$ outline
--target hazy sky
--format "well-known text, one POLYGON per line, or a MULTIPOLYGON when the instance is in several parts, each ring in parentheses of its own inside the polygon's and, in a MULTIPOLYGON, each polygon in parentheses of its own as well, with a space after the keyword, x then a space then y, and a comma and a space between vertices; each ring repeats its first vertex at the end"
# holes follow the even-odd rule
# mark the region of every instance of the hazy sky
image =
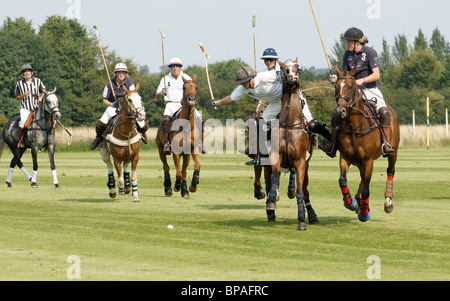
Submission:
MULTIPOLYGON (((113 0, 24 0, 18 1, 0 0, 2 3, 0 12, 1 26, 7 16, 14 18, 21 17, 31 20, 36 28, 45 22, 47 16, 56 15, 74 17, 93 32, 92 25, 98 25, 102 44, 117 52, 121 57, 132 58, 139 65, 148 65, 151 72, 157 72, 162 64, 161 39, 159 29, 160 25, 166 35, 165 44, 166 65, 171 57, 180 57, 185 65, 204 65, 203 55, 198 44, 203 43, 210 55, 209 63, 239 58, 254 67, 252 15, 256 15, 256 33, 257 67, 260 71, 264 67, 260 57, 265 48, 272 47, 277 50, 281 60, 299 58, 301 66, 326 68, 327 64, 309 4, 309 0, 165 0, 159 1, 129 0, 125 1, 113 0)), ((397 34, 405 34, 411 45, 420 27, 429 41, 433 31, 437 26, 448 42, 450 41, 449 0, 410 1, 406 0, 312 0, 327 51, 330 56, 335 42, 346 29, 353 26, 361 28, 370 40, 369 45, 381 53, 381 43, 383 36, 391 46, 397 34)))

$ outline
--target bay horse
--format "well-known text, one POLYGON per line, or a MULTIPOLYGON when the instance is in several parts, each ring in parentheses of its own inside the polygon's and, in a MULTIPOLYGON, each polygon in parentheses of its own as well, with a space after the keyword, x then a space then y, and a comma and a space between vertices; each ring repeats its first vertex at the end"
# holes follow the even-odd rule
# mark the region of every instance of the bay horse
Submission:
MULTIPOLYGON (((181 190, 181 196, 184 198, 189 198, 189 192, 195 193, 199 184, 200 168, 199 154, 200 152, 199 148, 201 141, 199 127, 200 122, 196 122, 195 113, 195 107, 197 104, 198 89, 196 83, 197 78, 195 74, 192 80, 186 80, 183 76, 183 97, 181 101, 182 108, 176 113, 172 119, 172 132, 170 133, 169 140, 172 147, 173 160, 176 170, 176 180, 173 191, 178 192, 181 190), (187 168, 190 162, 190 154, 195 161, 192 181, 188 192, 186 179, 187 175, 187 168), (180 167, 181 156, 183 159, 183 165, 180 167)), ((160 125, 157 132, 156 142, 158 147, 160 158, 163 164, 164 176, 164 188, 166 196, 172 196, 172 184, 170 174, 170 168, 167 162, 167 156, 164 151, 164 137, 162 129, 162 125, 160 125)))
POLYGON ((123 86, 126 95, 122 98, 118 98, 119 110, 119 114, 111 120, 111 124, 105 131, 104 136, 107 138, 102 141, 99 147, 102 159, 106 163, 108 170, 108 180, 107 185, 109 189, 109 196, 115 199, 117 195, 115 186, 114 169, 115 168, 118 178, 119 195, 123 195, 132 193, 134 199, 133 202, 140 202, 138 190, 137 166, 139 159, 139 147, 142 137, 136 127, 136 123, 145 120, 146 114, 142 102, 141 96, 138 94, 140 86, 137 84, 136 88, 133 92, 123 86), (131 162, 131 176, 130 178, 129 166, 131 162), (113 156, 114 166, 111 161, 110 156, 113 156))
POLYGON ((278 153, 271 151, 271 160, 272 166, 270 182, 271 186, 266 206, 266 211, 269 221, 275 221, 275 214, 280 174, 280 169, 285 169, 296 172, 296 193, 298 212, 298 230, 306 230, 305 213, 305 205, 306 207, 310 224, 319 224, 317 216, 311 205, 309 192, 307 188, 309 183, 308 171, 309 163, 313 149, 313 144, 306 120, 303 116, 302 110, 302 106, 299 94, 299 77, 300 69, 298 63, 298 58, 294 61, 289 60, 285 64, 279 61, 283 80, 283 85, 282 106, 280 114, 279 127, 279 138, 279 146, 278 153))
MULTIPOLYGON (((336 84, 336 100, 337 104, 336 111, 341 120, 341 129, 338 136, 338 148, 340 152, 340 174, 339 183, 343 196, 344 206, 348 209, 356 212, 360 221, 365 222, 370 219, 369 197, 370 193, 369 187, 372 175, 374 160, 378 159, 382 154, 382 147, 381 130, 375 117, 376 113, 372 113, 366 100, 363 99, 363 93, 357 86, 354 76, 356 68, 354 68, 349 72, 342 73, 336 65, 335 69, 338 76, 336 84), (351 165, 355 165, 359 168, 361 180, 358 191, 354 199, 351 195, 347 183, 347 174, 351 165)), ((388 157, 387 180, 384 209, 387 214, 393 212, 393 180, 395 172, 395 167, 400 139, 399 121, 393 108, 387 105, 390 112, 391 119, 390 134, 391 145, 396 152, 388 157)))
POLYGON ((11 118, 3 127, 0 139, 0 157, 1 157, 5 143, 8 145, 14 157, 11 161, 9 173, 6 181, 7 187, 12 188, 12 175, 15 167, 18 166, 27 177, 30 182, 32 188, 37 188, 37 176, 38 168, 37 155, 39 150, 43 148, 47 149, 55 188, 60 189, 58 181, 54 157, 55 145, 55 120, 59 120, 61 116, 59 109, 59 101, 56 95, 56 87, 52 92, 44 91, 45 95, 41 103, 34 116, 29 116, 32 118, 29 126, 24 135, 24 148, 18 148, 18 127, 20 116, 18 115, 11 118), (23 165, 21 159, 26 149, 31 149, 33 164, 33 175, 31 176, 23 165))

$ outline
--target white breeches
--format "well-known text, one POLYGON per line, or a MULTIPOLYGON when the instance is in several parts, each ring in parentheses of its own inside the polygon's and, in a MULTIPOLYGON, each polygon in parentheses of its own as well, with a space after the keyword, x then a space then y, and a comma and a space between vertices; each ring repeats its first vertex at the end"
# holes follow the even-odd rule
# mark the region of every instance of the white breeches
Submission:
MULTIPOLYGON (((166 104, 166 107, 163 115, 167 115, 171 117, 182 107, 181 103, 176 103, 170 102, 166 104)), ((199 118, 202 116, 195 108, 195 118, 199 118)))
POLYGON ((32 111, 22 108, 20 110, 20 116, 19 127, 23 129, 26 122, 29 116, 32 112, 32 111))
POLYGON ((380 108, 387 107, 386 103, 383 96, 381 92, 378 88, 373 88, 369 89, 365 88, 362 88, 363 93, 364 93, 367 100, 370 100, 374 98, 376 99, 377 108, 377 112, 380 108))
MULTIPOLYGON (((103 115, 100 120, 102 123, 107 124, 113 117, 117 115, 116 110, 116 108, 109 106, 105 111, 103 115)), ((141 128, 145 125, 145 120, 141 121, 139 121, 137 122, 141 128)))

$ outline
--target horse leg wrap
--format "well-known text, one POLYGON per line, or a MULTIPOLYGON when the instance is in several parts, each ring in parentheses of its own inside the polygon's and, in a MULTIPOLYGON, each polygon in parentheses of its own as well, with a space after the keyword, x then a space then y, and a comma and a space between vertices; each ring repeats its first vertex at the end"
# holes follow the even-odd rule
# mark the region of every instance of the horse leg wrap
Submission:
POLYGON ((304 221, 305 219, 305 210, 304 197, 299 197, 297 198, 298 212, 298 220, 300 221, 304 221))
POLYGON ((108 180, 107 187, 111 189, 115 188, 115 181, 114 174, 108 174, 108 180))
POLYGON ((254 197, 259 200, 263 198, 262 189, 262 187, 258 187, 260 188, 255 188, 254 193, 254 197))
POLYGON ((184 197, 189 197, 189 193, 187 188, 187 184, 186 180, 182 180, 184 181, 181 181, 181 196, 184 197))
POLYGON ((349 210, 353 211, 357 208, 358 204, 358 203, 355 198, 352 198, 349 192, 349 190, 347 186, 343 187, 341 185, 341 191, 343 195, 344 206, 349 210))
POLYGON ((132 194, 134 197, 138 197, 138 182, 136 181, 131 183, 132 185, 132 194))
POLYGON ((197 187, 195 186, 199 185, 199 179, 200 171, 194 171, 193 176, 192 183, 191 183, 193 187, 197 187))
POLYGON ((165 172, 164 175, 164 186, 166 190, 166 191, 170 189, 171 189, 171 179, 170 174, 169 172, 165 172))
POLYGON ((182 184, 181 180, 179 180, 177 179, 175 183, 174 188, 175 192, 176 192, 180 191, 181 187, 181 182, 182 184))
POLYGON ((341 191, 343 195, 343 200, 346 205, 351 205, 352 202, 350 192, 349 194, 349 190, 347 186, 343 187, 341 187, 341 191))
POLYGON ((305 206, 307 211, 308 219, 310 224, 319 224, 319 219, 318 221, 317 215, 312 207, 309 199, 305 199, 305 206))
POLYGON ((304 198, 303 196, 301 197, 297 197, 298 213, 298 221, 299 221, 297 229, 302 231, 307 230, 307 228, 305 220, 305 209, 304 198))
POLYGON ((369 198, 365 199, 367 200, 362 200, 362 204, 361 209, 358 214, 358 217, 361 222, 365 222, 369 220, 370 218, 369 200, 369 198))
POLYGON ((291 172, 290 175, 290 177, 288 189, 289 192, 293 192, 295 188, 296 173, 295 172, 291 172))
POLYGON ((131 187, 130 174, 129 172, 124 172, 124 183, 125 187, 131 187))
POLYGON ((386 199, 388 197, 392 199, 393 199, 394 194, 393 191, 393 178, 392 176, 388 176, 385 195, 386 199))

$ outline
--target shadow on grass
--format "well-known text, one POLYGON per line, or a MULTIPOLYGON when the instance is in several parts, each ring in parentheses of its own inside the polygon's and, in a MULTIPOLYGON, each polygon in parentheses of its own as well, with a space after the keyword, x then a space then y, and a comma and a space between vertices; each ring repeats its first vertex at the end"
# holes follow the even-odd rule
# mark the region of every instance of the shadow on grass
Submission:
POLYGON ((87 203, 113 203, 119 200, 115 199, 64 199, 59 201, 64 202, 70 202, 87 203))
MULTIPOLYGON (((292 218, 287 218, 277 217, 276 222, 269 222, 264 214, 260 218, 244 219, 239 219, 213 222, 216 226, 236 227, 253 230, 259 230, 262 228, 267 228, 283 226, 297 226, 299 220, 292 218)), ((308 229, 316 229, 326 227, 333 227, 343 225, 347 225, 358 221, 357 217, 332 216, 322 217, 318 217, 320 224, 318 225, 313 225, 309 224, 309 220, 306 219, 308 229)))

